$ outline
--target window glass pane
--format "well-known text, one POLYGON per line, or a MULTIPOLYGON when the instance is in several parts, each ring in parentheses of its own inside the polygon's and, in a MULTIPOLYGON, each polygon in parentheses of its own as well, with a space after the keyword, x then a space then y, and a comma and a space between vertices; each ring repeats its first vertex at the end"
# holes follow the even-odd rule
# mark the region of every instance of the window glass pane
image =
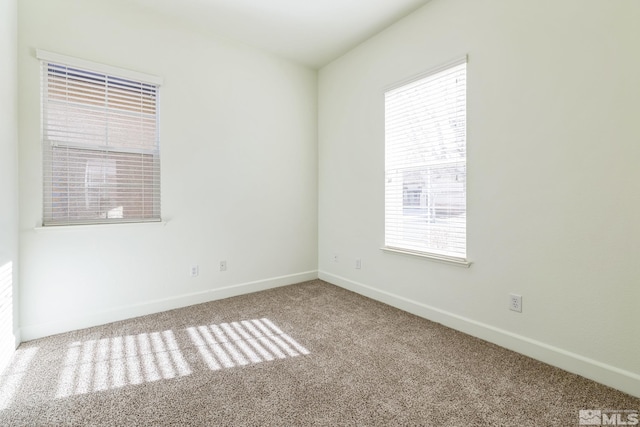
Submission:
POLYGON ((44 225, 50 225, 129 221, 160 220, 160 166, 157 115, 157 85, 140 82, 44 61, 42 86, 43 94, 44 208, 44 225))
POLYGON ((389 91, 385 95, 385 166, 386 176, 385 199, 385 244, 389 247, 465 259, 466 255, 466 61, 389 91))

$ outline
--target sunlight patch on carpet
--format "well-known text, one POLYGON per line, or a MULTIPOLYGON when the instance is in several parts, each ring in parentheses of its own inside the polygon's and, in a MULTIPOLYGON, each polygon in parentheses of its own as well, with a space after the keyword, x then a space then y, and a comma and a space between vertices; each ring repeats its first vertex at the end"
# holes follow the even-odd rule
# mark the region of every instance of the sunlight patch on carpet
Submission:
POLYGON ((263 318, 215 325, 192 327, 187 328, 190 337, 203 360, 211 370, 247 365, 251 363, 258 363, 309 354, 309 351, 280 329, 268 319, 263 318))
POLYGON ((182 353, 194 348, 206 366, 211 370, 230 368, 310 354, 310 352, 266 318, 236 322, 195 326, 178 331, 182 336, 182 347, 172 330, 73 342, 68 345, 58 381, 56 397, 62 398, 164 380, 168 380, 191 375, 194 370, 182 353))
POLYGON ((160 332, 156 332, 71 343, 68 348, 58 384, 56 397, 61 398, 73 395, 107 390, 132 385, 189 375, 192 372, 179 347, 173 331, 168 330, 160 332))
POLYGON ((6 409, 11 403, 15 394, 21 385, 24 375, 28 370, 34 357, 38 350, 37 346, 29 348, 16 350, 13 356, 11 363, 2 374, 0 377, 0 410, 6 409))

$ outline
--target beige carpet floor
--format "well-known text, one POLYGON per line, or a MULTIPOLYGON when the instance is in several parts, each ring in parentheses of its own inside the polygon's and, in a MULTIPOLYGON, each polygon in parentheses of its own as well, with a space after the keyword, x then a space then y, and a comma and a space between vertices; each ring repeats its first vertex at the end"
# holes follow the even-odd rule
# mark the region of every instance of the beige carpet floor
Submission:
POLYGON ((579 410, 640 410, 640 400, 615 390, 318 280, 39 339, 21 345, 8 369, 0 376, 0 426, 47 426, 70 425, 103 426, 335 426, 342 425, 365 426, 578 426, 579 410))

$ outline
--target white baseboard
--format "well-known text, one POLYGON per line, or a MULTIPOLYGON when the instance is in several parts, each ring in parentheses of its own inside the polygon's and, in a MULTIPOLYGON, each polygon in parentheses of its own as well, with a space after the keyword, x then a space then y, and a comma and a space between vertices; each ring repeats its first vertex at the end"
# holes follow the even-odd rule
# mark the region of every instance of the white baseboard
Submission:
POLYGON ((320 271, 319 278, 325 281, 400 309, 490 342, 575 374, 622 391, 640 398, 640 375, 551 345, 443 310, 388 292, 326 272, 320 271))
POLYGON ((127 319, 221 299, 317 279, 319 274, 315 270, 245 283, 167 298, 155 300, 128 306, 124 306, 101 312, 68 318, 64 320, 33 325, 20 326, 19 336, 22 341, 27 341, 60 333, 96 326, 127 319))

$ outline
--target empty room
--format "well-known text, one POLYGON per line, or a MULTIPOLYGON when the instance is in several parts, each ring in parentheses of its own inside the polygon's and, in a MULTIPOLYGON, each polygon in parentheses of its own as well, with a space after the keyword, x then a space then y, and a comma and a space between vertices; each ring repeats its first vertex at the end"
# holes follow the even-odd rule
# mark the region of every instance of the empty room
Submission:
POLYGON ((634 425, 640 424, 640 270, 637 259, 640 252, 640 2, 633 0, 324 0, 0 0, 0 424, 13 426, 106 425, 290 426, 325 425, 523 426, 634 425))

